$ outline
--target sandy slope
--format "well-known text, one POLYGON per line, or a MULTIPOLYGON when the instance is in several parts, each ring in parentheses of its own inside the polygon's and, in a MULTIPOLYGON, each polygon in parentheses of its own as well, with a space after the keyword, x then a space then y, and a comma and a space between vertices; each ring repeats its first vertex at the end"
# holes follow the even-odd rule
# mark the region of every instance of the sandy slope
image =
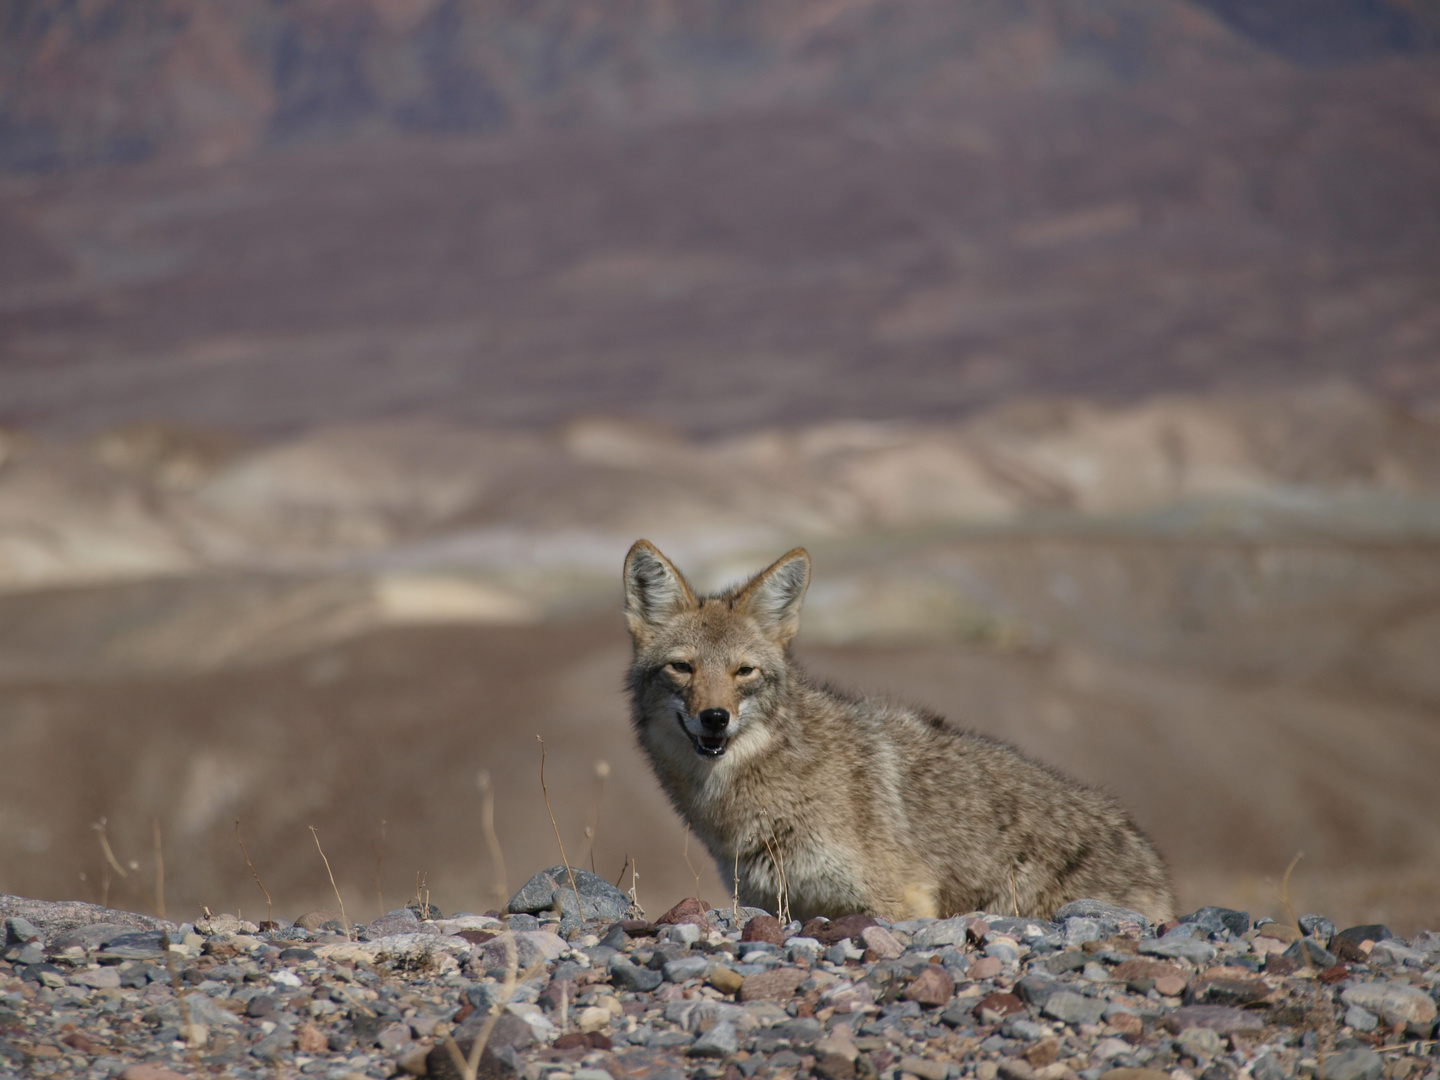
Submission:
MULTIPOLYGON (((628 649, 616 610, 619 560, 635 535, 650 535, 708 584, 751 571, 796 542, 810 543, 817 567, 799 654, 820 676, 929 705, 1114 791, 1172 856, 1186 901, 1273 906, 1265 883, 1303 849, 1293 891, 1336 918, 1420 926, 1440 903, 1440 790, 1431 780, 1440 751, 1434 657, 1440 646, 1440 548, 1435 523, 1437 436, 1433 424, 1346 391, 1276 398, 1168 399, 1120 410, 1062 403, 1014 408, 953 429, 855 423, 763 433, 705 445, 610 421, 523 436, 412 424, 322 431, 284 443, 218 446, 198 435, 129 430, 86 445, 31 444, 0 469, 0 757, 14 765, 0 798, 0 892, 142 902, 135 880, 106 879, 92 824, 105 817, 115 848, 150 874, 151 823, 161 823, 171 902, 257 911, 260 899, 233 838, 237 816, 266 885, 288 913, 325 901, 326 882, 306 826, 317 826, 346 893, 361 907, 412 889, 419 871, 444 908, 489 906, 498 872, 480 826, 482 769, 492 780, 508 885, 556 858, 538 780, 538 733, 548 740, 551 799, 571 856, 587 864, 602 760, 612 766, 600 805, 594 865, 613 879, 632 856, 656 910, 696 888, 679 827, 631 744, 620 686, 628 649)), ((689 851, 704 892, 723 891, 699 850, 689 851)))

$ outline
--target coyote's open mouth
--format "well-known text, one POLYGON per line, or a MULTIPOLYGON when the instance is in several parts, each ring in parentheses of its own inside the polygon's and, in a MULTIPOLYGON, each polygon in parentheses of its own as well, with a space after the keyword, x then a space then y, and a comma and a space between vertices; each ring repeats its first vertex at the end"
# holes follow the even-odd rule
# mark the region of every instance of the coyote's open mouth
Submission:
POLYGON ((697 754, 703 757, 712 758, 721 757, 726 751, 729 739, 727 735, 695 734, 690 729, 682 712, 677 712, 677 720, 682 730, 691 740, 697 754))

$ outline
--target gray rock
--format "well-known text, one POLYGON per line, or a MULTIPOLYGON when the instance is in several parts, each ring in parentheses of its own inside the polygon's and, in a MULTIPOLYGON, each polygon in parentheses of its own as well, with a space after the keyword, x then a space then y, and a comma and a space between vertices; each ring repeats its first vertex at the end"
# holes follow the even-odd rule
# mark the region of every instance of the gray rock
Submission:
POLYGON ((620 950, 601 944, 581 951, 590 959, 592 967, 603 970, 608 968, 612 961, 620 954, 620 950))
POLYGON ((1263 1019, 1255 1013, 1231 1006, 1211 1005, 1188 1005, 1174 1010, 1165 1016, 1162 1022, 1171 1032, 1180 1033, 1192 1027, 1202 1027, 1224 1035, 1242 1032, 1258 1032, 1264 1027, 1263 1019))
POLYGON ((118 989, 121 984, 121 978, 119 970, 113 966, 79 970, 69 976, 69 981, 72 985, 83 986, 98 989, 118 989))
POLYGON ((610 967, 611 983, 619 989, 640 992, 650 992, 658 988, 663 980, 661 972, 638 967, 628 961, 616 960, 610 967))
POLYGON ((294 1033, 283 1027, 279 1027, 258 1041, 251 1047, 250 1054, 263 1061, 277 1061, 290 1051, 294 1044, 294 1033))
POLYGON ((1252 1066, 1252 1077, 1256 1080, 1288 1080, 1289 1074, 1277 1056, 1272 1053, 1267 1053, 1258 1058, 1252 1066))
POLYGON ((1377 943, 1391 939, 1395 936, 1389 928, 1382 924, 1364 924, 1347 928, 1338 932, 1335 936, 1357 945, 1366 940, 1377 943))
POLYGON ((80 947, 88 950, 97 948, 110 941, 135 932, 135 927, 111 923, 99 923, 79 927, 53 935, 50 947, 57 949, 80 947))
POLYGON ((1322 970, 1334 967, 1338 962, 1338 958, 1317 941, 1311 938, 1304 938, 1294 942, 1283 954, 1286 958, 1302 965, 1306 963, 1305 953, 1308 954, 1311 963, 1322 970))
POLYGON ((604 919, 614 921, 624 918, 629 910, 629 901, 625 894, 597 874, 577 867, 556 866, 535 875, 511 898, 507 910, 513 914, 533 914, 558 908, 562 917, 581 918, 588 920, 604 919), (574 889, 578 889, 580 903, 577 909, 575 892, 570 885, 573 873, 574 889))
POLYGON ((687 1057, 727 1058, 732 1056, 739 1051, 739 1035, 734 1025, 726 1020, 717 1023, 707 1032, 699 1037, 687 1050, 687 1057))
POLYGON ((183 1001, 190 1014, 191 1022, 202 1024, 212 1028, 221 1028, 238 1024, 240 1020, 235 1014, 225 1009, 205 994, 199 993, 192 993, 184 996, 183 1001))
POLYGON ((27 919, 22 916, 13 916, 5 920, 6 938, 5 940, 7 944, 25 943, 42 939, 42 933, 27 919))
POLYGON ((368 941, 396 934, 421 933, 421 924, 415 912, 409 908, 402 908, 388 913, 377 919, 364 928, 363 935, 368 941))
POLYGON ((913 940, 914 947, 920 949, 932 949, 949 945, 962 946, 966 943, 966 919, 957 917, 928 923, 916 930, 913 940))
POLYGON ((1075 949, 1088 942, 1098 941, 1106 936, 1099 920, 1082 916, 1075 916, 1065 920, 1063 924, 1063 942, 1066 949, 1075 949))
POLYGON ((692 956, 670 961, 663 966, 663 975, 666 980, 673 983, 683 983, 692 979, 697 979, 703 977, 710 961, 704 956, 692 956))
POLYGON ((169 935, 160 931, 143 931, 120 934, 110 937, 101 947, 98 958, 101 962, 114 962, 133 959, 144 960, 163 959, 165 952, 164 942, 169 935))
POLYGON ((694 1040, 694 1036, 684 1031, 658 1031, 650 1034, 645 1043, 648 1048, 667 1048, 679 1046, 689 1046, 694 1040))
POLYGON ((411 1043, 413 1035, 410 1026, 405 1023, 396 1022, 386 1025, 377 1033, 376 1040, 377 1046, 386 1053, 393 1056, 399 1054, 411 1043))
POLYGON ((1102 1000, 1086 997, 1068 990, 1060 990, 1049 995, 1042 1007, 1043 1014, 1069 1024, 1097 1024, 1103 1014, 1106 1003, 1102 1000))
POLYGON ((1115 905, 1092 899, 1080 899, 1064 905, 1054 913, 1054 921, 1061 922, 1072 917, 1082 917, 1095 919, 1106 925, 1110 933, 1116 933, 1130 928, 1148 929, 1150 925, 1149 920, 1141 913, 1115 905))
POLYGON ((1327 1056, 1325 1060, 1325 1080, 1378 1080, 1384 1068, 1383 1058, 1371 1050, 1361 1047, 1353 1047, 1327 1056))
POLYGON ((1367 1032, 1374 1031, 1378 1025, 1378 1019, 1376 1015, 1368 1010, 1356 1005, 1350 1005, 1347 1010, 1344 1017, 1344 1023, 1358 1031, 1367 1032))
POLYGON ((1416 1034, 1427 1035, 1437 1016, 1437 1007, 1430 995, 1415 987, 1399 982, 1365 982, 1346 988, 1342 994, 1342 1001, 1348 1006, 1356 1006, 1380 1017, 1388 1024, 1403 1023, 1416 1034))
POLYGON ((1022 978, 1015 983, 1014 991, 1022 1000, 1042 1008, 1050 997, 1064 989, 1063 984, 1056 979, 1034 974, 1022 978))
POLYGON ((1058 924, 1043 920, 1019 917, 999 916, 987 916, 985 920, 991 933, 1005 934, 1021 940, 1030 941, 1059 933, 1061 928, 1058 924))
POLYGON ((45 952, 39 941, 30 941, 25 943, 13 945, 3 951, 3 958, 17 965, 32 965, 42 963, 45 959, 45 952))
POLYGON ((1205 928, 1208 933, 1214 934, 1223 930, 1228 932, 1233 936, 1239 937, 1250 929, 1250 918, 1248 912, 1212 906, 1207 906, 1179 919, 1180 923, 1195 923, 1205 928))
POLYGON ((1207 1060, 1223 1053, 1225 1045, 1220 1035, 1211 1029, 1202 1027, 1193 1027, 1182 1031, 1176 1039, 1176 1043, 1192 1056, 1200 1060, 1207 1060))
POLYGON ((1140 941, 1137 951, 1141 954, 1183 959, 1198 965, 1212 959, 1216 954, 1216 947, 1210 943, 1189 938, 1172 938, 1167 936, 1165 939, 1140 941))
POLYGON ((68 901, 57 902, 32 900, 0 893, 0 919, 23 918, 48 939, 63 932, 97 923, 115 924, 142 930, 167 930, 173 933, 178 930, 176 924, 149 916, 106 908, 82 902, 68 901))
POLYGON ((1023 1016, 1016 1016, 1006 1021, 1001 1030, 1006 1036, 1022 1040, 1026 1042, 1035 1042, 1052 1034, 1051 1029, 1047 1026, 1023 1016))
POLYGON ((1300 916, 1298 920, 1300 928, 1306 935, 1317 939, 1324 945, 1328 945, 1336 932, 1336 928, 1332 920, 1320 915, 1308 914, 1300 916))

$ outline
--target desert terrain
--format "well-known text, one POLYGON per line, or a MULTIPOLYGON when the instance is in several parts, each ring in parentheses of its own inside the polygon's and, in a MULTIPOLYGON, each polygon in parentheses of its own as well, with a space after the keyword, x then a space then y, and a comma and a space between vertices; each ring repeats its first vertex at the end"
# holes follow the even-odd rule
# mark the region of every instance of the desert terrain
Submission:
POLYGON ((1275 909, 1274 883, 1299 851, 1292 893, 1337 918, 1419 925, 1438 904, 1440 693, 1432 661, 1440 642, 1440 425, 1350 390, 1336 388, 1269 398, 1171 398, 1126 408, 1055 402, 1003 409, 951 427, 851 422, 699 442, 617 421, 575 422, 552 435, 508 435, 413 423, 321 430, 259 448, 226 448, 193 433, 143 426, 79 444, 31 440, 0 471, 0 751, 7 763, 0 890, 29 896, 84 895, 142 907, 153 892, 153 827, 161 829, 169 906, 261 909, 235 828, 281 912, 329 903, 330 884, 308 828, 316 827, 347 902, 362 911, 399 900, 423 881, 442 908, 483 908, 558 854, 539 779, 543 736, 551 806, 570 857, 615 879, 633 862, 645 904, 726 891, 702 850, 690 845, 632 743, 621 685, 629 649, 619 612, 619 561, 636 535, 654 539, 705 587, 736 579, 803 541, 817 564, 797 656, 819 678, 928 705, 964 726, 998 736, 1118 795, 1171 858, 1184 900, 1275 909), (124 878, 106 866, 95 825, 102 820, 118 858, 140 866, 124 878), (483 824, 491 798, 499 858, 483 824))
POLYGON ((727 886, 679 826, 633 747, 621 687, 629 650, 619 609, 619 566, 631 541, 649 537, 706 587, 735 580, 801 543, 816 560, 797 656, 818 678, 927 705, 1114 792, 1171 858, 1183 902, 1279 911, 1274 887, 1298 852, 1291 897, 1339 922, 1434 927, 1440 906, 1440 195, 1440 10, 1432 0, 1267 5, 1267 16, 1228 0, 521 5, 489 0, 35 2, 8 11, 0 46, 0 892, 155 908, 158 850, 168 914, 299 912, 334 901, 313 826, 353 915, 368 918, 425 888, 444 911, 484 910, 559 854, 539 779, 542 736, 551 811, 571 859, 634 886, 651 914, 696 891, 718 902, 727 886))

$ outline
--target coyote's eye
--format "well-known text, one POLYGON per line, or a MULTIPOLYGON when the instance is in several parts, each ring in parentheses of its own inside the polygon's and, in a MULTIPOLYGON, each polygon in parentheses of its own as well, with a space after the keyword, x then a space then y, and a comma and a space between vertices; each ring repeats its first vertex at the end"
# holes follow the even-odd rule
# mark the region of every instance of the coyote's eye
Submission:
POLYGON ((743 665, 737 668, 735 673, 737 677, 747 677, 755 673, 756 669, 752 666, 747 665, 743 665))
POLYGON ((683 661, 670 661, 667 666, 672 670, 678 673, 688 674, 693 672, 693 668, 690 663, 683 661))

